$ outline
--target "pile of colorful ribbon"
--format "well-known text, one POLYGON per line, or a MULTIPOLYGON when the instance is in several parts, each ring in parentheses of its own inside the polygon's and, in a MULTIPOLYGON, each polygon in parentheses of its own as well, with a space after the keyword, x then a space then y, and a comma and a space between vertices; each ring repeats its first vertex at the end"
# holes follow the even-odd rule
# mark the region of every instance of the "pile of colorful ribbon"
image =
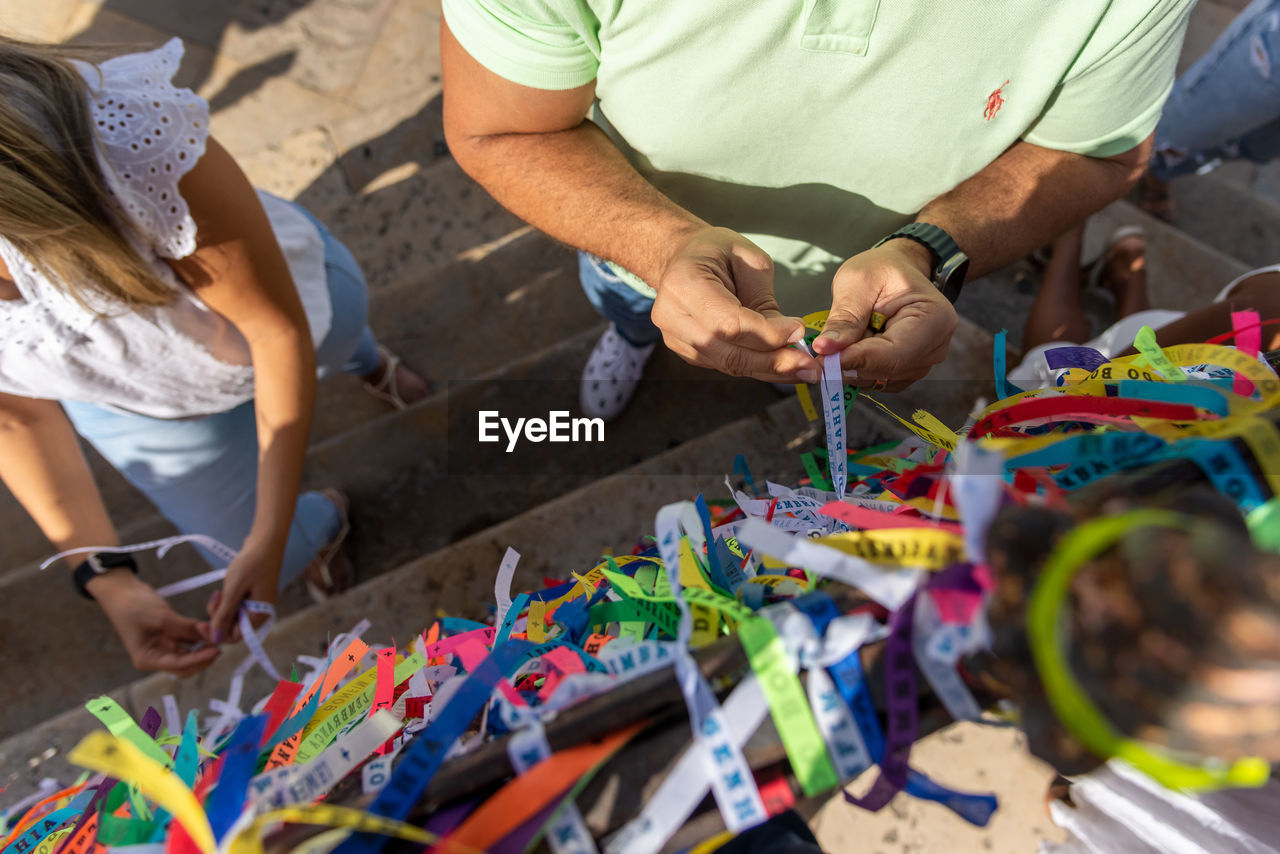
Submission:
MULTIPOLYGON (((393 837, 444 851, 524 851, 544 839, 554 852, 658 852, 710 792, 730 833, 754 826, 795 801, 789 780, 754 775, 742 746, 771 715, 801 793, 832 791, 877 764, 880 778, 856 804, 878 810, 901 791, 941 803, 975 824, 985 824, 996 806, 994 796, 954 792, 907 764, 918 726, 918 673, 955 720, 981 717, 962 660, 988 643, 987 604, 993 580, 985 562, 985 532, 1004 504, 1049 502, 1109 474, 1176 457, 1190 458, 1247 514, 1260 544, 1274 546, 1280 467, 1280 433, 1267 415, 1280 398, 1276 375, 1256 351, 1214 344, 1161 349, 1144 329, 1136 357, 1110 359, 1080 346, 1050 350, 1048 359, 1061 373, 1058 387, 1024 392, 1006 386, 1000 357, 995 368, 1003 399, 981 408, 957 431, 922 410, 901 422, 912 435, 876 447, 852 450, 844 442, 857 395, 843 386, 837 361, 829 357, 820 386, 827 443, 803 457, 809 478, 796 487, 756 483, 742 458, 731 502, 687 501, 664 507, 634 555, 609 557, 542 590, 512 593, 518 554, 509 549, 497 572, 492 625, 447 616, 435 621, 406 647, 372 646, 361 639, 368 622, 333 640, 324 659, 307 658, 246 712, 239 675, 226 699, 183 717, 171 698, 136 721, 106 696, 87 705, 106 727, 85 738, 68 757, 88 772, 73 786, 42 791, 5 813, 0 854, 86 854, 96 846, 148 854, 255 854, 269 832, 287 822, 325 827, 300 846, 304 851, 375 854, 393 837), (668 668, 684 699, 692 741, 638 815, 602 840, 591 833, 574 800, 593 775, 644 728, 632 725, 602 740, 552 752, 543 724, 572 706, 668 668), (430 783, 450 761, 501 738, 514 774, 486 800, 449 804, 424 821, 407 822, 430 783), (732 686, 709 684, 694 654, 730 636, 740 643, 750 667, 732 686), (884 710, 874 705, 859 650, 883 643, 884 710), (332 795, 340 785, 373 798, 365 810, 342 807, 332 795), (855 587, 865 604, 846 611, 831 593, 855 587), (1231 440, 1239 438, 1258 470, 1231 440)), ((1134 743, 1096 738, 1107 725, 1080 712, 1052 630, 1036 632, 1066 595, 1064 577, 1101 548, 1105 533, 1060 549, 1055 587, 1038 588, 1039 612, 1028 622, 1055 710, 1092 748, 1114 752, 1134 743)), ((1258 784, 1266 771, 1248 763, 1233 772, 1174 780, 1181 785, 1258 784)), ((1159 779, 1163 757, 1151 751, 1146 769, 1159 779)), ((1241 320, 1238 341, 1260 325, 1255 317, 1241 320)))

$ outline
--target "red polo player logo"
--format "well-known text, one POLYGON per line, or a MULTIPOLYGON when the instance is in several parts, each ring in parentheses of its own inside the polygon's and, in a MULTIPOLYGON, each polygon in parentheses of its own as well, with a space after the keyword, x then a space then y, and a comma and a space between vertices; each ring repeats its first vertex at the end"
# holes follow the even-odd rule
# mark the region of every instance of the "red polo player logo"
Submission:
POLYGON ((985 120, 989 121, 993 119, 1004 104, 1005 100, 1002 95, 1003 89, 1011 82, 1007 79, 1002 85, 990 94, 987 100, 983 115, 985 120))

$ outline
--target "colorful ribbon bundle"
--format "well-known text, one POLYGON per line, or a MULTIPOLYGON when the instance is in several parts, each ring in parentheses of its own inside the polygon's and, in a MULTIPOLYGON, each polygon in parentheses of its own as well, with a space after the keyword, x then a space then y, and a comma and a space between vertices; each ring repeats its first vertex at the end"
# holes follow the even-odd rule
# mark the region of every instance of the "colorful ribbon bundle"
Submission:
MULTIPOLYGON (((975 824, 985 825, 996 806, 994 796, 951 791, 908 765, 919 726, 918 673, 954 720, 981 717, 962 659, 988 644, 987 606, 994 581, 986 565, 985 534, 1002 505, 1052 502, 1101 477, 1171 458, 1191 459, 1249 516, 1260 545, 1275 542, 1280 433, 1266 414, 1280 399, 1276 374, 1253 352, 1214 344, 1161 349, 1144 329, 1136 357, 1110 359, 1078 346, 1051 350, 1047 358, 1064 373, 1058 388, 1009 392, 955 432, 924 411, 900 420, 912 436, 860 451, 847 448, 845 424, 857 395, 842 385, 837 359, 828 358, 820 387, 827 446, 803 457, 810 481, 794 488, 755 483, 743 458, 734 464, 743 486, 730 503, 680 502, 658 512, 653 540, 540 590, 512 593, 519 554, 509 549, 497 572, 493 625, 447 616, 434 622, 406 648, 371 646, 361 639, 368 622, 332 641, 325 659, 299 658, 306 675, 279 680, 271 694, 242 713, 240 675, 206 719, 169 701, 135 721, 108 697, 87 704, 104 725, 69 755, 91 773, 69 788, 44 792, 8 811, 0 854, 83 854, 96 846, 173 854, 260 853, 266 833, 286 822, 327 828, 296 846, 306 851, 375 854, 393 837, 445 851, 524 851, 543 839, 557 854, 598 850, 575 799, 595 774, 650 723, 632 722, 599 739, 552 749, 547 728, 582 703, 673 673, 693 740, 637 814, 602 841, 607 852, 658 852, 710 792, 729 832, 741 831, 790 806, 796 795, 787 779, 754 772, 743 745, 770 716, 801 794, 820 795, 879 765, 879 780, 855 804, 879 810, 901 791, 941 803, 975 824), (415 810, 442 770, 495 742, 502 744, 514 775, 483 799, 448 802, 424 818, 415 810), (702 653, 736 642, 749 666, 728 681, 707 679, 702 653), (883 641, 884 710, 874 704, 861 652, 883 641), (372 799, 364 810, 343 807, 361 794, 372 799), (1241 440, 1264 475, 1259 477, 1235 441, 1241 440)), ((1099 753, 1124 755, 1157 779, 1176 786, 1259 785, 1268 771, 1259 759, 1224 767, 1186 762, 1118 737, 1084 697, 1064 665, 1056 619, 1071 573, 1130 526, 1179 523, 1168 515, 1138 514, 1065 538, 1031 598, 1028 622, 1035 659, 1055 711, 1086 745, 1099 753)))

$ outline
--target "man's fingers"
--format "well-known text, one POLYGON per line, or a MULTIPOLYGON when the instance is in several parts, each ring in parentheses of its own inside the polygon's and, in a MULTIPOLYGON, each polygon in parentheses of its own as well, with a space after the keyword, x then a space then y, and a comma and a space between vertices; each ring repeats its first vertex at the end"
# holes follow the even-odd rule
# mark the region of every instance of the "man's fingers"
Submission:
POLYGON ((841 351, 862 340, 867 332, 877 293, 870 290, 856 289, 851 292, 847 289, 835 300, 821 334, 814 340, 813 350, 820 355, 827 355, 841 351))
POLYGON ((730 289, 737 284, 727 282, 710 270, 703 269, 666 283, 656 299, 652 313, 653 320, 665 335, 681 339, 696 347, 704 347, 713 341, 728 342, 763 352, 779 349, 800 340, 805 332, 801 319, 782 316, 772 296, 771 284, 766 288, 762 286, 739 293, 730 289))
POLYGON ((696 363, 735 376, 751 377, 763 381, 781 383, 816 382, 820 374, 820 366, 812 357, 794 348, 786 347, 768 352, 760 352, 753 349, 724 342, 713 342, 700 353, 696 363))
POLYGON ((803 322, 796 318, 787 318, 776 312, 767 316, 740 304, 733 294, 719 286, 675 310, 679 315, 657 325, 702 349, 709 349, 717 343, 725 343, 760 352, 769 352, 786 347, 802 339, 804 334, 803 322))
MULTIPOLYGON (((767 254, 752 245, 735 247, 731 262, 734 295, 742 307, 767 319, 782 335, 782 344, 773 345, 771 340, 765 347, 756 349, 772 349, 800 340, 805 332, 802 319, 783 315, 776 298, 774 287, 773 262, 767 254)), ((750 346, 749 342, 743 341, 743 345, 750 346)))
POLYGON ((736 307, 735 320, 721 327, 717 332, 734 334, 719 334, 716 340, 736 346, 764 353, 785 348, 803 339, 805 327, 800 319, 785 317, 779 313, 769 316, 764 315, 745 307, 736 307))
POLYGON ((941 362, 945 358, 950 336, 940 333, 922 318, 900 316, 889 334, 869 336, 845 349, 841 358, 842 370, 856 370, 861 385, 878 380, 910 382, 923 376, 919 370, 941 362))

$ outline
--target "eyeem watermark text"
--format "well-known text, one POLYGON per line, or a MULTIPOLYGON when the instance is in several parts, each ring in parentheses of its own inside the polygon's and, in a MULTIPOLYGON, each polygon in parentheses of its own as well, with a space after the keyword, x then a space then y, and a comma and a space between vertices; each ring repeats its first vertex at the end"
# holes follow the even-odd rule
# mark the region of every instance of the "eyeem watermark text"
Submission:
POLYGON ((522 438, 530 442, 577 443, 604 441, 604 421, 600 418, 571 418, 568 410, 556 410, 549 412, 547 418, 518 418, 513 421, 504 417, 496 410, 481 410, 478 414, 478 441, 482 443, 495 443, 500 441, 499 428, 505 433, 507 441, 506 452, 511 453, 522 438))

